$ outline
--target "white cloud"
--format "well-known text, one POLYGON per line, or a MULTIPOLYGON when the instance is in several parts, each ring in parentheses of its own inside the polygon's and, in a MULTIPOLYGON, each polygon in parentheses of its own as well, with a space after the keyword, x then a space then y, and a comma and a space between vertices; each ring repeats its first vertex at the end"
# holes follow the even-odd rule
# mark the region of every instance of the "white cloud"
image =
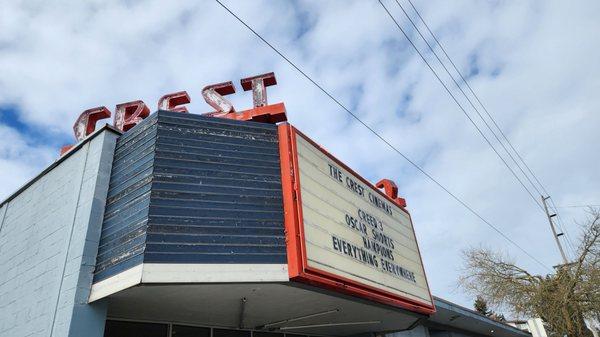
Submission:
POLYGON ((51 162, 56 153, 56 150, 39 144, 33 144, 24 136, 14 129, 3 125, 0 125, 0 163, 0 195, 2 200, 7 196, 12 193, 32 177, 39 173, 39 169, 51 162))
MULTIPOLYGON (((460 264, 460 249, 483 243, 510 252, 519 262, 537 272, 544 271, 465 210, 385 146, 294 71, 214 2, 148 0, 143 2, 56 2, 32 1, 3 3, 0 21, 0 104, 17 104, 22 113, 20 117, 29 124, 67 134, 78 113, 93 106, 106 105, 113 111, 115 104, 140 98, 153 108, 158 98, 168 92, 187 90, 192 97, 191 112, 198 113, 209 111, 200 94, 202 86, 231 79, 237 86, 239 78, 274 70, 280 83, 269 90, 270 101, 285 101, 291 122, 373 181, 386 176, 396 180, 411 209, 433 292, 469 306, 471 300, 459 292, 452 292, 460 264)), ((376 2, 228 2, 230 7, 400 149, 544 263, 550 266, 560 262, 544 217, 486 145, 376 2)), ((600 49, 596 42, 598 2, 520 2, 442 1, 414 2, 461 69, 465 72, 475 64, 479 71, 470 82, 518 149, 554 196, 558 205, 598 201, 600 161, 597 156, 600 92, 600 49)), ((4 128, 0 181, 3 196, 51 161, 27 159, 49 149, 23 143, 24 136, 4 128), (19 167, 16 178, 12 167, 19 167)), ((238 109, 250 106, 251 97, 241 91, 232 98, 238 109)), ((407 30, 410 25, 392 0, 386 3, 407 30)), ((565 221, 581 216, 581 209, 565 210, 565 221)), ((429 61, 436 62, 430 53, 425 53, 429 61)))

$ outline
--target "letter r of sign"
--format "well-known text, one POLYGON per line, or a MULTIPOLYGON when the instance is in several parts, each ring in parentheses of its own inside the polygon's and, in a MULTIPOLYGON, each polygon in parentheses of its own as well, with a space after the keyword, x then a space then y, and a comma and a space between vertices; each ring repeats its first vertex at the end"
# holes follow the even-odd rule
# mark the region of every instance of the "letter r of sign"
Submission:
POLYGON ((143 101, 140 100, 119 104, 116 107, 114 122, 114 126, 118 129, 124 132, 127 131, 143 120, 144 118, 148 116, 150 112, 149 109, 143 101))

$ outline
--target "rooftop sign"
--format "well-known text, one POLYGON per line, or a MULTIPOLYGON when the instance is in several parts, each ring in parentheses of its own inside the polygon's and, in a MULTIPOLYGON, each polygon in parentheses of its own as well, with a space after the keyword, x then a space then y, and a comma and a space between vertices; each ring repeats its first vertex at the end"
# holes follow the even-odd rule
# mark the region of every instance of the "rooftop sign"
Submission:
POLYGON ((405 200, 397 197, 397 188, 390 180, 384 180, 377 185, 385 189, 384 193, 289 125, 280 125, 280 151, 282 158, 282 178, 284 197, 285 224, 288 244, 288 259, 290 279, 309 283, 422 313, 429 314, 435 311, 409 213, 405 209, 405 200))
MULTIPOLYGON (((267 87, 277 84, 274 73, 273 72, 246 78, 239 80, 244 91, 252 91, 253 101, 253 109, 237 112, 232 104, 225 96, 236 92, 235 85, 230 81, 205 86, 202 90, 202 97, 215 111, 202 114, 207 116, 241 120, 248 120, 275 123, 287 120, 283 103, 269 105, 267 101, 267 87)), ((127 131, 149 116, 151 110, 141 99, 116 105, 113 123, 114 127, 122 131, 127 131)), ((73 129, 76 140, 80 141, 95 131, 97 121, 110 118, 112 113, 105 105, 85 110, 76 120, 73 129)), ((185 105, 191 102, 191 98, 186 91, 181 91, 162 96, 158 101, 158 110, 166 110, 184 113, 189 113, 185 105)), ((61 149, 62 155, 74 146, 68 145, 61 149)))

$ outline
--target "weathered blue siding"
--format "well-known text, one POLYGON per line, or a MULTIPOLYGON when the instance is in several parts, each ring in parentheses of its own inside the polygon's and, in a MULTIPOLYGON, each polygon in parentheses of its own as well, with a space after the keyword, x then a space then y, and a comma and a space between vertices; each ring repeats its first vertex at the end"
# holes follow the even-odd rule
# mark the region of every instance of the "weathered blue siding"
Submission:
POLYGON ((96 282, 143 262, 150 263, 286 263, 281 183, 277 131, 276 125, 226 120, 190 114, 159 111, 119 138, 116 149, 96 272, 96 282))
POLYGON ((117 141, 111 175, 107 200, 94 278, 96 282, 139 264, 143 262, 143 253, 146 243, 146 234, 149 212, 153 164, 154 160, 157 130, 157 115, 152 115, 134 128, 123 134, 117 141))
POLYGON ((277 129, 274 125, 260 123, 232 121, 195 115, 160 111, 158 119, 158 131, 147 243, 144 261, 158 263, 286 263, 286 255, 283 222, 283 216, 277 129))

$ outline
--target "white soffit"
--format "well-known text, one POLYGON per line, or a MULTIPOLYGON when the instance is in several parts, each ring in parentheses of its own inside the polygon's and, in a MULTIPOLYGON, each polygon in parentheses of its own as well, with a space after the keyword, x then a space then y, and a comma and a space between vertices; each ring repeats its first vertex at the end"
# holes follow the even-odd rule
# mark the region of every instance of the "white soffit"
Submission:
POLYGON ((139 284, 152 283, 234 283, 257 282, 285 282, 289 281, 287 264, 166 264, 149 263, 136 266, 92 285, 89 303, 139 284))

